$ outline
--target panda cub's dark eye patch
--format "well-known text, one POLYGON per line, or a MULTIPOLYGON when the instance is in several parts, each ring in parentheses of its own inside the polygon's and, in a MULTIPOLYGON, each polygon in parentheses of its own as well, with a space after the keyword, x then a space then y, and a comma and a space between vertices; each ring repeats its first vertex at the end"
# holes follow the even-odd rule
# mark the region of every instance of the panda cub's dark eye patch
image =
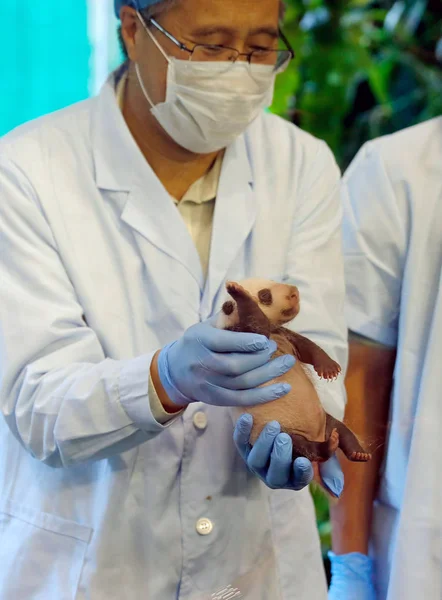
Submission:
POLYGON ((258 298, 260 302, 261 303, 265 305, 271 305, 273 301, 272 294, 270 290, 271 289, 265 288, 261 289, 258 293, 258 298))

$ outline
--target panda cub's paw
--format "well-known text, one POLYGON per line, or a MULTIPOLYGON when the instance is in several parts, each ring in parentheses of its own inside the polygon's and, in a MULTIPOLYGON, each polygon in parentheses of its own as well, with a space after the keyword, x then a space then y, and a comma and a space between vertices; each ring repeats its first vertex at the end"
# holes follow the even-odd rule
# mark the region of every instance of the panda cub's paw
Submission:
POLYGON ((236 282, 230 281, 226 283, 226 289, 229 294, 235 299, 241 297, 247 297, 252 298, 252 295, 246 290, 238 283, 236 282))

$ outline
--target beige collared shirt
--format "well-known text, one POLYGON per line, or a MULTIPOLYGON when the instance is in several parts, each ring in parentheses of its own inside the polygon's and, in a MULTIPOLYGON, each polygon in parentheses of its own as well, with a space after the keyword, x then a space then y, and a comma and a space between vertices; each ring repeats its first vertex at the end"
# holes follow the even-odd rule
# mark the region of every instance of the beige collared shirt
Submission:
MULTIPOLYGON (((196 247, 199 255, 204 276, 206 276, 209 261, 214 209, 223 157, 223 153, 220 153, 209 171, 191 185, 181 200, 173 199, 184 221, 196 247)), ((152 413, 155 419, 160 423, 164 423, 174 416, 165 411, 158 397, 149 375, 149 395, 152 413)), ((124 73, 116 88, 117 101, 121 110, 123 106, 125 84, 128 75, 124 73)))

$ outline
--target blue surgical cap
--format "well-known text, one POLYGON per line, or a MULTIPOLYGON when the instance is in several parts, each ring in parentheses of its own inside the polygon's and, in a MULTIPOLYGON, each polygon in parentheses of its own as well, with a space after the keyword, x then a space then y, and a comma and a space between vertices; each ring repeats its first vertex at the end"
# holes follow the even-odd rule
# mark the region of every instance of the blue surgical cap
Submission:
POLYGON ((130 6, 139 10, 143 9, 158 3, 161 0, 114 0, 114 4, 116 16, 119 18, 120 8, 125 5, 130 6))

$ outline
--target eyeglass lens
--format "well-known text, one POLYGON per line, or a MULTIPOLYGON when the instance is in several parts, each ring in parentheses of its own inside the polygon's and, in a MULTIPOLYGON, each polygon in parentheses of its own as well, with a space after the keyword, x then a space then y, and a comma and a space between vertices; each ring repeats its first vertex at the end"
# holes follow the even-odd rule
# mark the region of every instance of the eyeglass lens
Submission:
MULTIPOLYGON (((190 59, 195 62, 219 61, 220 62, 234 62, 241 56, 237 50, 220 46, 210 45, 197 45, 194 48, 190 59)), ((249 55, 250 65, 273 65, 277 69, 284 65, 291 57, 290 51, 286 50, 255 50, 249 55)))

